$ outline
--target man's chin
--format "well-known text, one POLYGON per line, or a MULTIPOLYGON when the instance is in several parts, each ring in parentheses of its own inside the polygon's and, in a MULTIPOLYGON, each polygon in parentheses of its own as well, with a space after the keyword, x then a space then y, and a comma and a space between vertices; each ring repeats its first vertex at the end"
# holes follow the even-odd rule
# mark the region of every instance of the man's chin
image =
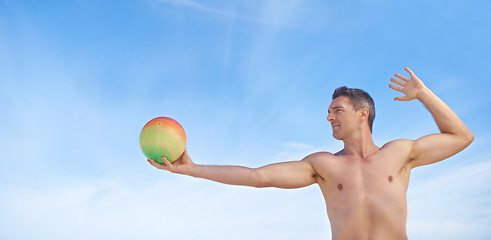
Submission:
POLYGON ((340 134, 334 133, 332 134, 333 138, 335 138, 337 140, 342 140, 342 138, 340 134))

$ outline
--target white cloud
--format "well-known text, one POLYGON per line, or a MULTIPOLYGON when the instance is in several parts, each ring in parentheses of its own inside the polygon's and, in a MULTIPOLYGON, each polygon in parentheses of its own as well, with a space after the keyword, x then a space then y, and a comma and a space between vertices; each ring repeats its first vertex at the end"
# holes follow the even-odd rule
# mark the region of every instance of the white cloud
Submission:
MULTIPOLYGON (((491 161, 487 160, 474 163, 466 166, 461 164, 458 166, 453 166, 442 169, 442 163, 431 167, 426 165, 424 174, 419 174, 415 168, 408 193, 408 206, 409 210, 408 225, 408 232, 413 238, 422 239, 434 239, 436 235, 444 239, 480 239, 491 234, 489 227, 491 223, 491 209, 488 207, 491 200, 489 193, 491 189, 489 182, 491 182, 491 161)), ((472 162, 467 159, 466 162, 472 162)))
MULTIPOLYGON (((267 239, 328 239, 331 235, 322 195, 316 186, 296 190, 260 189, 222 185, 208 181, 170 174, 153 169, 143 177, 133 176, 128 179, 119 178, 91 179, 73 179, 64 178, 62 182, 49 183, 42 179, 34 185, 0 185, 4 196, 0 201, 0 212, 3 217, 0 221, 0 238, 47 239, 102 239, 106 238, 131 239, 248 239, 252 238, 267 239), (29 231, 22 230, 29 225, 29 231)), ((486 193, 491 189, 488 184, 491 180, 491 160, 459 168, 444 169, 428 176, 416 172, 413 176, 408 195, 409 210, 408 231, 410 238, 431 239, 436 237, 448 239, 461 239, 466 236, 470 239, 482 239, 483 234, 490 234, 488 227, 491 222, 491 210, 487 207, 491 199, 486 193)), ((300 151, 312 148, 304 143, 289 142, 284 144, 300 151)))
POLYGON ((283 144, 278 150, 280 151, 275 154, 275 157, 271 160, 276 162, 291 161, 296 161, 300 160, 313 153, 327 150, 322 147, 318 146, 314 146, 306 143, 291 141, 284 143, 283 144))
POLYGON ((283 239, 298 239, 306 232, 318 239, 326 238, 329 233, 320 192, 314 187, 290 191, 274 189, 258 189, 220 185, 206 181, 178 176, 162 175, 165 179, 145 185, 131 186, 123 182, 112 180, 73 181, 40 188, 24 188, 4 187, 1 191, 7 194, 0 202, 0 211, 3 217, 0 226, 0 238, 48 239, 105 239, 109 238, 128 239, 245 239, 255 238, 268 239, 279 237, 283 239), (29 225, 29 231, 22 230, 29 225))

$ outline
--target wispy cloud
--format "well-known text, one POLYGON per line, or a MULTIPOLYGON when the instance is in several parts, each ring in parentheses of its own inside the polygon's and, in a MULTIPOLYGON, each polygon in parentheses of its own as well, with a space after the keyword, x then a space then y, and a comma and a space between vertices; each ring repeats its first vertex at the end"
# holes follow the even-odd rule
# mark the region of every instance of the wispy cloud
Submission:
POLYGON ((260 1, 230 1, 225 4, 214 4, 209 1, 177 0, 156 0, 163 4, 170 4, 177 7, 187 8, 224 17, 229 18, 273 26, 284 27, 307 28, 314 28, 323 24, 326 20, 326 15, 312 13, 320 13, 320 8, 321 2, 313 2, 309 5, 303 4, 303 1, 298 0, 288 1, 278 1, 274 0, 260 1), (314 14, 318 17, 313 18, 314 14))
POLYGON ((441 164, 434 166, 427 166, 424 174, 419 174, 415 168, 412 178, 408 193, 408 205, 409 209, 408 226, 408 231, 413 238, 424 239, 433 239, 435 235, 445 239, 483 239, 491 234, 489 227, 491 223, 491 210, 489 206, 491 198, 488 193, 491 191, 491 186, 487 183, 491 182, 491 161, 489 160, 466 165, 470 160, 466 158, 465 162, 457 166, 453 165, 445 168, 441 164))
POLYGON ((156 0, 159 2, 164 3, 171 4, 178 7, 190 8, 193 9, 214 14, 222 15, 228 17, 234 17, 234 14, 225 10, 220 9, 215 7, 215 8, 209 6, 202 3, 199 3, 195 1, 189 0, 156 0))
POLYGON ((107 238, 130 239, 140 238, 151 239, 237 239, 257 238, 259 230, 262 238, 299 239, 304 233, 300 229, 309 230, 311 236, 318 238, 329 234, 325 225, 327 221, 323 212, 318 210, 324 207, 317 188, 309 188, 292 191, 269 189, 258 190, 249 188, 225 186, 205 181, 167 175, 166 179, 132 187, 114 180, 71 181, 39 189, 14 188, 2 189, 6 195, 0 202, 0 211, 3 216, 0 229, 4 237, 13 236, 30 239, 34 238, 39 239, 100 239, 107 238), (31 226, 29 231, 22 231, 26 226, 31 226), (292 231, 285 230, 289 224, 292 231))

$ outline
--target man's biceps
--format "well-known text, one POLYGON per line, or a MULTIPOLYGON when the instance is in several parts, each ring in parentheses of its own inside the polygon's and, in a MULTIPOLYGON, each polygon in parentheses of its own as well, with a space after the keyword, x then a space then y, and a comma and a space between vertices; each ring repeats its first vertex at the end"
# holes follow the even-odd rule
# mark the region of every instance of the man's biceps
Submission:
POLYGON ((418 150, 426 150, 432 147, 433 146, 437 146, 443 143, 442 141, 443 141, 447 138, 446 134, 431 134, 422 137, 414 141, 413 145, 413 149, 418 150))
POLYGON ((439 138, 438 134, 432 134, 420 138, 414 141, 410 152, 409 157, 412 160, 419 157, 419 156, 423 155, 427 152, 432 151, 438 144, 439 138))
POLYGON ((262 167, 262 170, 271 176, 272 175, 280 176, 284 176, 288 177, 293 176, 297 177, 310 176, 314 175, 315 171, 310 163, 302 161, 292 161, 290 162, 285 162, 273 164, 262 167))
POLYGON ((312 178, 313 177, 317 174, 317 172, 311 162, 302 160, 303 161, 298 161, 302 164, 303 170, 304 172, 309 174, 312 178))
POLYGON ((440 161, 449 157, 453 155, 458 152, 457 148, 457 141, 459 140, 450 134, 434 134, 423 137, 415 141, 410 155, 410 160, 417 166, 429 164, 440 161))
POLYGON ((313 184, 312 179, 308 178, 307 175, 308 174, 306 166, 304 164, 297 162, 283 162, 281 163, 277 163, 264 166, 256 169, 257 187, 267 187, 290 188, 296 188, 303 187, 308 185, 313 184))

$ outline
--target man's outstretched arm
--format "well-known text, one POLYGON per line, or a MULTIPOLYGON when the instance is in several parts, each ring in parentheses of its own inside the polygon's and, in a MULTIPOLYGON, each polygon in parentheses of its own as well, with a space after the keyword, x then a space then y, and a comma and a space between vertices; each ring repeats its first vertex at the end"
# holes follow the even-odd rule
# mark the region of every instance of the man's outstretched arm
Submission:
POLYGON ((315 176, 315 172, 311 164, 306 161, 297 161, 277 163, 268 165, 258 168, 251 168, 239 166, 225 166, 201 165, 193 163, 186 150, 180 158, 175 163, 170 163, 167 159, 163 158, 165 165, 157 162, 152 159, 148 160, 154 167, 172 172, 210 180, 226 184, 256 187, 298 188, 307 186, 316 182, 315 176))
POLYGON ((398 74, 394 74, 398 79, 392 78, 391 81, 401 86, 401 88, 392 84, 389 86, 395 90, 404 93, 405 96, 395 98, 395 100, 404 101, 409 101, 415 99, 420 100, 432 115, 441 133, 439 134, 434 134, 422 137, 414 141, 408 160, 412 167, 430 164, 443 160, 461 151, 469 145, 473 140, 474 136, 454 112, 438 97, 429 89, 422 82, 409 68, 404 68, 410 75, 410 79, 398 74))

